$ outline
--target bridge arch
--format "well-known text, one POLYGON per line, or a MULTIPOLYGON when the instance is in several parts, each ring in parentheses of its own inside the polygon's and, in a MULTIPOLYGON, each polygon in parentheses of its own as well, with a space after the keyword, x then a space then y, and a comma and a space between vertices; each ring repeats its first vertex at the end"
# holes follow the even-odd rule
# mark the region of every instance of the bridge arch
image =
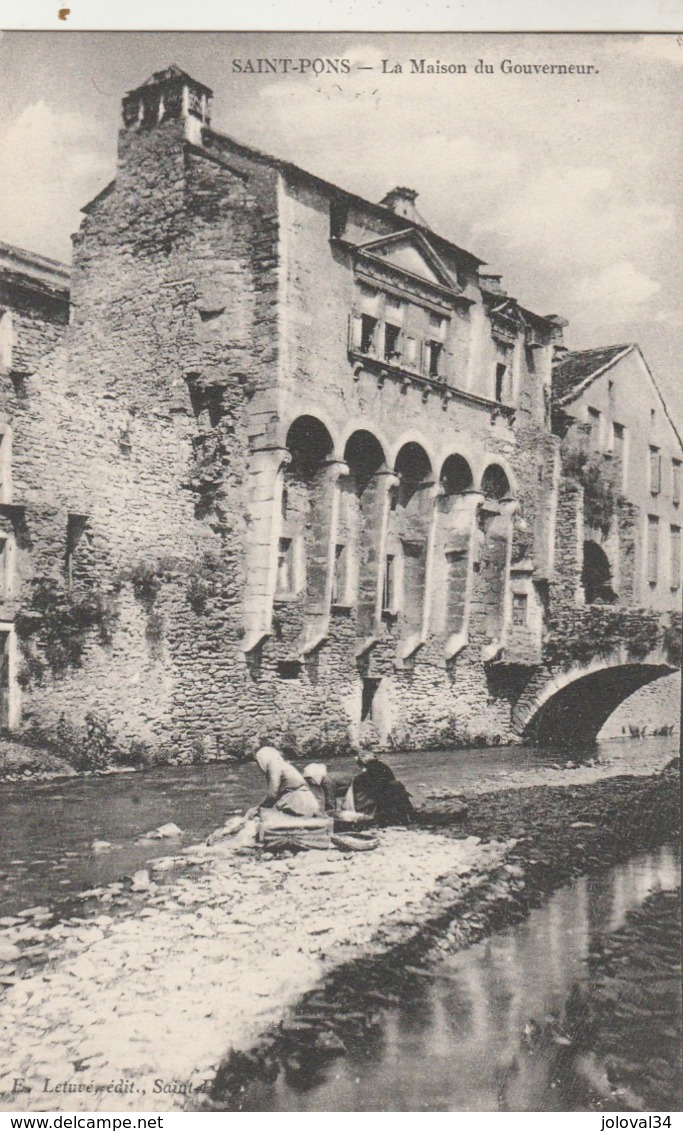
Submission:
POLYGON ((585 744, 594 741, 605 722, 621 703, 640 688, 676 670, 663 656, 653 655, 640 662, 622 655, 598 659, 594 663, 552 675, 547 672, 531 681, 513 709, 512 724, 521 738, 542 745, 556 745, 585 744))

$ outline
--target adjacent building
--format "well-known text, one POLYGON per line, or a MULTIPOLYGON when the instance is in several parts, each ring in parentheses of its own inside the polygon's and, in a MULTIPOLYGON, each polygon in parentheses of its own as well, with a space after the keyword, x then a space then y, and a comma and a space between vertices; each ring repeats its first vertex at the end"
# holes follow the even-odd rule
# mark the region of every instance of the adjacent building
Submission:
MULTIPOLYGON (((681 571, 681 477, 683 465, 683 445, 651 373, 637 345, 629 344, 581 351, 561 351, 553 372, 554 402, 557 414, 565 417, 564 451, 571 457, 580 449, 587 453, 587 465, 599 469, 601 478, 617 499, 637 509, 630 601, 639 605, 662 610, 680 607, 681 571)), ((617 600, 622 586, 624 546, 619 537, 618 522, 608 529, 587 525, 584 555, 584 586, 587 597, 600 596, 604 600, 617 600)))
MULTIPOLYGON (((639 434, 632 389, 644 364, 634 346, 622 349, 611 370, 624 372, 623 393, 570 378, 573 354, 562 356, 563 320, 531 311, 511 296, 476 256, 428 229, 416 209, 416 191, 399 186, 376 204, 211 130, 211 91, 173 66, 124 97, 116 179, 85 207, 70 269, 14 249, 0 247, 0 400, 4 566, 2 723, 48 737, 91 716, 103 720, 121 742, 143 744, 162 754, 209 757, 241 750, 246 737, 264 732, 307 748, 360 740, 387 747, 515 738, 514 709, 529 679, 544 670, 550 613, 607 598, 633 607, 672 608, 674 571, 663 566, 666 542, 673 562, 677 509, 673 485, 681 452, 653 386, 654 422, 639 434), (577 400, 585 395, 602 418, 613 466, 622 466, 619 427, 636 458, 636 434, 660 454, 660 491, 613 501, 629 550, 618 548, 609 524, 586 530, 579 478, 588 462, 562 469, 577 400), (582 546, 592 540, 607 560, 599 587, 587 576, 582 546), (655 517, 662 527, 654 582, 651 550, 642 550, 655 517)), ((581 448, 592 425, 579 404, 581 448)))

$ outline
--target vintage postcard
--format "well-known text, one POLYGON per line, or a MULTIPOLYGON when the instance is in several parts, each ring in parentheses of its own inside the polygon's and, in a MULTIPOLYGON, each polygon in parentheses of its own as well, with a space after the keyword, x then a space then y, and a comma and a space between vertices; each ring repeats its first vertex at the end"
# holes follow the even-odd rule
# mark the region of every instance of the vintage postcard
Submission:
POLYGON ((5 31, 0 49, 0 1111, 142 1113, 149 1127, 164 1112, 594 1112, 594 1119, 655 1112, 666 1129, 681 1103, 679 776, 683 479, 681 164, 683 35, 672 33, 5 31))

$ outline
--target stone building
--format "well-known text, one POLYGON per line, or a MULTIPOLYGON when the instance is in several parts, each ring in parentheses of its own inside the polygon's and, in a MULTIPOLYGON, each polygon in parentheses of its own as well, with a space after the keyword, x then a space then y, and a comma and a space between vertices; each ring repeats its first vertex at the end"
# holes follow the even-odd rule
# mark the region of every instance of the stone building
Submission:
MULTIPOLYGON (((605 524, 585 522, 582 575, 583 600, 615 603, 620 600, 661 611, 681 609, 681 553, 683 444, 654 378, 637 344, 627 344, 570 352, 558 345, 553 373, 553 399, 566 463, 576 465, 584 455, 583 474, 592 473, 593 483, 601 483, 615 502, 615 521, 605 524)), ((680 675, 660 680, 629 699, 610 721, 609 733, 620 733, 631 724, 651 731, 667 723, 677 723, 680 713, 680 675)))
MULTIPOLYGON (((559 660, 548 644, 553 627, 582 606, 583 496, 577 480, 564 477, 551 413, 553 356, 562 338, 562 319, 535 314, 510 297, 477 257, 431 231, 418 216, 415 191, 397 187, 377 205, 210 129, 211 91, 172 66, 124 97, 116 179, 84 208, 69 278, 63 266, 6 247, 0 257, 2 476, 5 599, 4 614, 3 723, 50 739, 91 715, 126 744, 144 744, 163 755, 210 757, 241 750, 246 737, 265 732, 308 748, 360 740, 383 746, 507 740, 529 733, 559 660)), ((656 634, 649 636, 641 684, 668 670, 656 634)), ((629 581, 619 598, 636 612, 642 594, 629 581)))

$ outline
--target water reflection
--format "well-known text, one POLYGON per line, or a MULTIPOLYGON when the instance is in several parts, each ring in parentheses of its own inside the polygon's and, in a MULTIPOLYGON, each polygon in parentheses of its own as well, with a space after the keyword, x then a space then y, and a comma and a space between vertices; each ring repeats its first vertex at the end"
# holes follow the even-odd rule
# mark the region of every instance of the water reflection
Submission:
POLYGON ((367 1037, 362 1050, 326 1065, 324 1082, 303 1094, 281 1077, 271 1085, 257 1084, 251 1088, 247 1110, 304 1111, 527 1111, 588 1110, 589 1087, 563 1028, 568 1001, 574 988, 589 977, 585 959, 595 935, 618 930, 630 909, 640 906, 649 891, 671 889, 680 882, 680 859, 672 847, 666 846, 595 876, 583 877, 560 891, 516 927, 504 930, 470 949, 440 960, 430 976, 415 975, 399 1005, 385 1012, 381 1032, 367 1037))

